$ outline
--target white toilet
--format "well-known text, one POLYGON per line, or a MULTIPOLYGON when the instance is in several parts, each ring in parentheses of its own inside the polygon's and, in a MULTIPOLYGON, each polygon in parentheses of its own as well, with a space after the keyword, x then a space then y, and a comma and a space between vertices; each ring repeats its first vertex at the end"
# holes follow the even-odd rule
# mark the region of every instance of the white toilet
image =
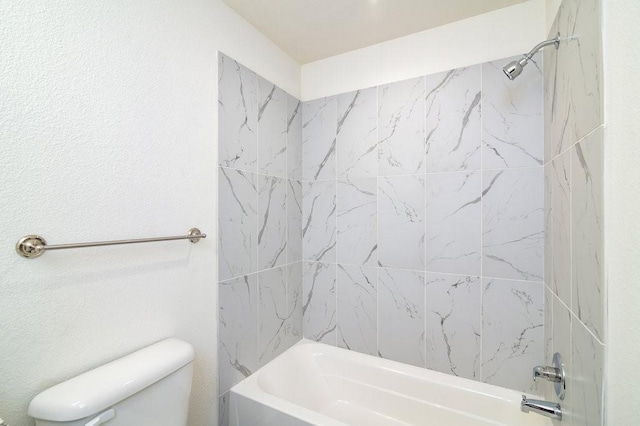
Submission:
POLYGON ((29 407, 28 414, 36 420, 36 426, 94 426, 105 424, 112 426, 185 426, 187 422, 189 400, 192 377, 192 363, 195 353, 191 345, 175 338, 171 338, 157 343, 59 384, 44 391, 34 398, 29 407))

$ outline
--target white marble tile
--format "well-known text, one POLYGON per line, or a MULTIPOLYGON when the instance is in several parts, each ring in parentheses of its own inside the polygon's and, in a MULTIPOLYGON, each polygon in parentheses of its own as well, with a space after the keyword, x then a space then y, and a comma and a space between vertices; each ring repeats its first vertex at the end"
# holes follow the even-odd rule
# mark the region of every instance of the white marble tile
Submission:
POLYGON ((336 98, 332 96, 302 103, 302 156, 303 166, 302 175, 304 180, 336 179, 336 137, 337 119, 336 98))
POLYGON ((553 37, 559 30, 561 37, 561 42, 558 50, 552 48, 544 50, 545 98, 545 123, 548 123, 545 130, 546 151, 552 158, 584 137, 603 122, 603 89, 601 0, 563 0, 549 37, 553 37))
POLYGON ((448 173, 427 174, 426 181, 426 271, 473 275, 480 275, 481 269, 481 222, 482 218, 481 203, 481 172, 456 172, 448 173))
POLYGON ((258 316, 258 343, 259 365, 263 366, 288 348, 288 339, 285 333, 291 313, 287 301, 287 281, 288 269, 287 266, 260 271, 258 275, 259 303, 258 316))
POLYGON ((483 145, 482 160, 484 169, 498 169, 512 167, 526 167, 543 165, 544 161, 543 85, 541 63, 541 54, 527 65, 519 78, 512 80, 507 79, 502 70, 507 63, 520 58, 520 56, 484 63, 482 67, 482 137, 483 145))
POLYGON ((302 103, 297 99, 292 96, 287 94, 287 158, 288 178, 302 180, 302 103))
POLYGON ((302 184, 299 180, 287 179, 287 232, 288 236, 287 251, 287 255, 288 263, 296 262, 302 260, 302 207, 303 203, 302 194, 302 184))
POLYGON ((601 128, 571 149, 572 185, 571 197, 572 273, 572 310, 597 338, 604 342, 604 242, 603 203, 604 157, 602 128, 601 128))
POLYGON ((571 213, 570 209, 571 195, 571 161, 570 152, 566 151, 551 162, 549 180, 551 195, 551 221, 550 240, 552 247, 552 254, 549 265, 550 271, 550 280, 548 284, 551 288, 567 306, 571 307, 571 232, 571 213))
POLYGON ((336 346, 336 319, 336 265, 318 262, 303 262, 302 266, 303 286, 302 308, 303 312, 303 326, 304 338, 336 346))
POLYGON ((599 426, 603 424, 602 416, 603 380, 604 346, 595 339, 580 322, 574 319, 572 323, 572 361, 571 375, 567 386, 571 391, 571 409, 568 413, 566 421, 570 426, 599 426))
POLYGON ((282 89, 258 76, 258 173, 281 177, 287 177, 287 95, 282 89))
POLYGON ((303 334, 303 289, 302 262, 296 262, 291 264, 287 265, 287 292, 288 320, 285 324, 285 335, 287 339, 287 344, 291 346, 301 339, 303 334))
POLYGON ((258 247, 258 270, 276 267, 287 263, 287 184, 287 179, 262 175, 258 175, 258 231, 257 235, 258 247))
MULTIPOLYGON (((545 360, 545 365, 551 366, 553 361, 553 353, 557 352, 561 355, 567 377, 572 377, 572 350, 571 343, 572 339, 571 334, 572 315, 567 308, 556 296, 552 295, 553 301, 552 309, 553 313, 552 335, 553 347, 552 353, 545 360)), ((566 406, 571 399, 573 389, 567 386, 565 390, 566 394, 564 401, 559 400, 555 392, 553 383, 544 381, 549 384, 550 391, 548 392, 551 400, 556 401, 566 406)))
POLYGON ((543 322, 544 308, 543 283, 484 278, 483 283, 482 375, 482 381, 523 392, 538 393, 537 385, 532 378, 531 369, 537 365, 542 365, 544 353, 544 335, 543 322))
POLYGON ((481 283, 479 277, 463 276, 446 274, 426 273, 426 367, 442 372, 471 379, 479 379, 480 374, 481 340, 481 283))
POLYGON ((543 277, 544 240, 543 167, 522 169, 510 169, 483 172, 483 230, 483 276, 534 281, 542 281, 543 277))
POLYGON ((252 274, 219 283, 219 333, 218 340, 219 385, 218 392, 223 393, 258 369, 258 332, 257 328, 258 314, 258 295, 256 274, 252 274))
POLYGON ((425 109, 424 96, 425 92, 424 77, 378 86, 378 170, 380 176, 421 173, 425 171, 425 140, 424 125, 425 109))
POLYGON ((479 170, 481 166, 481 123, 480 119, 481 101, 481 65, 475 65, 470 67, 456 69, 441 73, 426 76, 426 143, 427 153, 426 158, 427 164, 426 168, 427 172, 434 172, 468 170, 479 170))
POLYGON ((552 171, 552 165, 550 162, 544 165, 544 244, 544 281, 546 285, 551 286, 552 278, 552 264, 553 260, 552 249, 552 225, 553 220, 552 215, 552 171))
POLYGON ((372 355, 377 355, 377 267, 342 265, 338 264, 337 269, 337 301, 338 305, 337 326, 337 343, 340 347, 372 355))
POLYGON ((378 178, 378 261, 380 266, 405 269, 423 270, 425 265, 425 176, 412 176, 402 176, 382 177, 378 178))
POLYGON ((342 94, 337 96, 337 156, 338 178, 349 178, 376 177, 378 164, 377 155, 377 88, 370 88, 342 94))
POLYGON ((425 278, 424 273, 416 271, 399 270, 384 268, 378 268, 378 355, 385 358, 421 367, 425 367, 425 325, 424 321, 425 309, 425 278))
MULTIPOLYGON (((544 315, 543 319, 544 329, 544 365, 551 365, 554 351, 553 350, 553 301, 554 295, 550 288, 545 285, 544 290, 544 315)), ((550 400, 555 394, 552 383, 548 382, 542 384, 542 394, 546 400, 550 400)))
POLYGON ((221 166, 239 169, 253 172, 257 172, 257 78, 256 74, 224 54, 220 54, 218 60, 218 121, 219 125, 218 136, 218 148, 219 162, 221 166))
POLYGON ((250 173, 232 169, 219 168, 219 244, 218 259, 219 265, 219 279, 223 280, 255 272, 257 268, 257 200, 256 175, 250 173))
POLYGON ((228 391, 219 397, 218 414, 218 426, 229 426, 229 398, 230 394, 228 391))
POLYGON ((336 258, 336 181, 312 181, 303 183, 303 213, 302 217, 303 259, 316 261, 335 262, 336 258))
POLYGON ((337 188, 337 262, 356 265, 377 265, 377 178, 363 178, 362 179, 338 180, 337 188))

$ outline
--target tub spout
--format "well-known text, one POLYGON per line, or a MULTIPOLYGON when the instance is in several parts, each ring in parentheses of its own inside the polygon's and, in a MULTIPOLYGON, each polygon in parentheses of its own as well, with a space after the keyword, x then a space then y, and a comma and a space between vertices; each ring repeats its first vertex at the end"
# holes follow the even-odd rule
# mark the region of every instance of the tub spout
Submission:
POLYGON ((530 412, 534 412, 553 419, 558 420, 562 420, 562 410, 560 405, 556 403, 540 400, 529 399, 523 394, 521 404, 521 411, 529 413, 530 412))

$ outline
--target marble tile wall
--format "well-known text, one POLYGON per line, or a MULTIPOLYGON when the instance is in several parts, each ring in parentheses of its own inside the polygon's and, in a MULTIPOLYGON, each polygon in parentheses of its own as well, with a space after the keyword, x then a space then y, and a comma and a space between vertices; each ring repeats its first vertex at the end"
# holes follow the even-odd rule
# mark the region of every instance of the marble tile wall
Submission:
POLYGON ((601 0, 564 0, 556 16, 549 38, 559 32, 562 40, 558 50, 549 49, 544 52, 545 166, 545 317, 545 362, 550 365, 553 353, 561 352, 568 376, 567 395, 563 401, 559 401, 552 387, 547 385, 544 390, 546 398, 560 402, 567 414, 561 424, 580 425, 603 425, 603 392, 604 370, 603 357, 606 341, 605 313, 606 293, 604 276, 603 221, 603 164, 604 142, 603 121, 601 0))
POLYGON ((302 103, 224 54, 219 55, 219 168, 219 257, 219 340, 218 344, 220 425, 228 425, 228 390, 302 338, 303 301, 302 282, 302 220, 303 214, 302 153, 302 103))
POLYGON ((527 392, 539 392, 531 378, 531 368, 542 362, 544 346, 544 147, 542 65, 539 57, 514 83, 505 78, 500 68, 511 58, 501 60, 302 103, 302 169, 303 337, 353 350, 527 392))

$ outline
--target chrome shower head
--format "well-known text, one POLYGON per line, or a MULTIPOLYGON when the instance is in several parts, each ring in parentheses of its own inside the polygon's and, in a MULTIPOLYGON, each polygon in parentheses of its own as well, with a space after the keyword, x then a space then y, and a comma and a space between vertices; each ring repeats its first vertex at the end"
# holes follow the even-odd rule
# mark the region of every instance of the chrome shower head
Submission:
POLYGON ((547 40, 535 46, 529 53, 524 55, 519 60, 513 61, 506 65, 503 69, 504 74, 511 80, 513 80, 519 76, 522 72, 524 67, 529 61, 537 51, 546 46, 553 45, 558 49, 560 42, 560 35, 559 32, 554 39, 547 40))
POLYGON ((504 74, 511 80, 513 80, 521 74, 524 67, 528 62, 528 57, 524 56, 519 60, 513 61, 506 65, 503 69, 504 74))

